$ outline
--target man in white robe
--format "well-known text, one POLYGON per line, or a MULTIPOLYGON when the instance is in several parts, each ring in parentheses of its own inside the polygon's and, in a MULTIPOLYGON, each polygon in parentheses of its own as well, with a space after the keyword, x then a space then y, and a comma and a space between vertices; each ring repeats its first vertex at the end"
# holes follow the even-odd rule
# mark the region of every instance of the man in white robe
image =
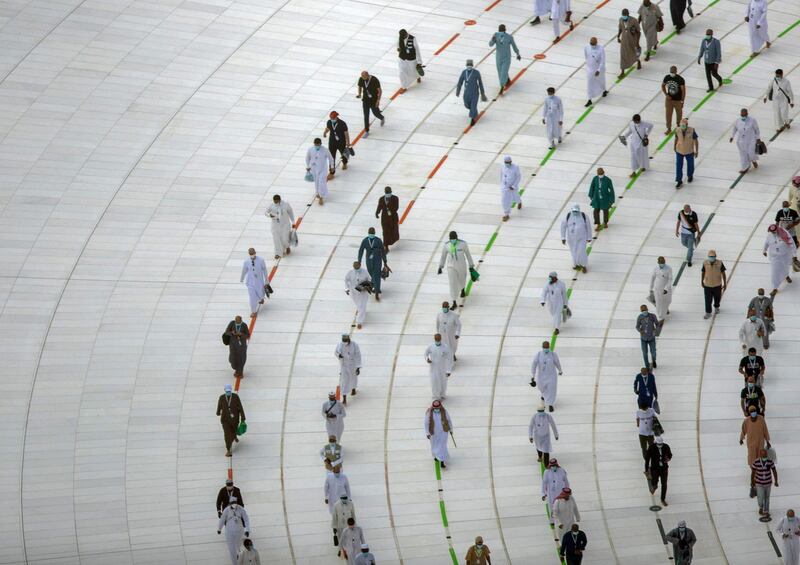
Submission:
POLYGON ((503 214, 502 221, 509 221, 512 203, 516 203, 519 210, 522 206, 522 201, 519 193, 520 189, 521 175, 520 167, 512 162, 511 156, 507 155, 504 158, 504 163, 501 167, 500 181, 501 185, 501 203, 503 210, 503 214))
POLYGON ((375 557, 369 550, 369 545, 365 543, 361 545, 361 551, 356 557, 354 561, 354 565, 376 565, 375 557))
POLYGON ((232 565, 238 565, 238 553, 242 546, 243 537, 249 537, 250 524, 248 515, 244 507, 239 506, 237 497, 231 496, 229 505, 223 511, 218 523, 217 533, 220 535, 224 527, 225 533, 225 537, 232 565))
POLYGON ((673 270, 667 265, 664 257, 660 256, 657 260, 657 265, 652 272, 650 280, 650 291, 653 295, 655 302, 657 319, 662 326, 666 317, 669 313, 669 308, 672 298, 673 270))
POLYGON ((322 142, 320 138, 315 138, 312 147, 307 150, 306 157, 306 171, 310 173, 313 177, 316 194, 320 205, 324 205, 324 199, 328 194, 327 183, 328 175, 334 171, 335 167, 335 162, 329 150, 322 146, 322 142))
POLYGON ((558 279, 557 273, 554 271, 549 273, 548 282, 543 286, 540 302, 543 307, 547 304, 551 316, 555 335, 559 334, 562 321, 562 311, 568 307, 568 301, 565 284, 558 279))
POLYGON ((558 523, 559 530, 565 532, 571 530, 573 524, 579 522, 581 518, 579 512, 576 502, 569 487, 562 489, 562 493, 555 500, 552 508, 552 512, 558 523))
MULTIPOLYGON (((331 527, 335 538, 339 538, 339 535, 344 532, 348 525, 348 519, 356 520, 356 514, 354 504, 346 494, 342 494, 339 499, 334 504, 331 518, 331 527)), ((341 539, 337 539, 340 543, 336 546, 341 546, 341 539)))
POLYGON ((340 467, 335 467, 332 471, 327 474, 324 486, 324 503, 328 505, 329 513, 333 514, 336 502, 340 500, 342 495, 346 495, 350 500, 351 496, 349 481, 346 475, 342 472, 340 467))
POLYGON ((537 451, 537 462, 549 462, 549 455, 552 451, 552 446, 550 432, 552 430, 556 440, 558 440, 558 431, 552 416, 545 411, 545 406, 544 402, 540 402, 536 412, 532 418, 529 425, 529 441, 534 444, 537 451))
POLYGON ((732 143, 735 137, 740 158, 740 168, 739 173, 744 174, 750 169, 751 163, 754 168, 758 168, 757 162, 759 157, 756 151, 756 144, 760 139, 760 131, 757 121, 753 118, 748 116, 748 109, 742 108, 740 112, 740 118, 733 125, 733 130, 729 140, 732 143))
POLYGON ((530 25, 536 25, 541 23, 541 16, 549 14, 551 6, 551 0, 534 0, 533 5, 533 11, 534 19, 530 21, 530 25))
POLYGON ((592 229, 591 224, 586 214, 580 211, 580 207, 577 203, 573 203, 570 211, 562 221, 560 229, 562 244, 568 244, 574 265, 573 268, 586 273, 588 262, 587 246, 592 240, 592 229))
POLYGON ((773 106, 773 113, 775 126, 778 133, 790 127, 789 108, 794 108, 794 97, 790 81, 783 77, 783 69, 777 69, 773 78, 770 82, 764 95, 764 103, 771 99, 773 106))
POLYGON ((547 91, 548 96, 545 99, 543 106, 542 123, 546 125, 546 132, 550 149, 554 149, 556 140, 560 144, 562 141, 562 130, 564 114, 562 101, 559 96, 555 96, 555 88, 548 86, 547 91))
POLYGON ((457 232, 451 231, 449 234, 449 240, 444 243, 443 249, 441 255, 437 274, 442 274, 446 263, 447 269, 450 293, 450 296, 452 300, 451 309, 455 310, 458 306, 457 301, 458 297, 465 297, 465 289, 468 269, 474 269, 474 263, 466 241, 458 239, 457 232))
POLYGON ((630 178, 635 177, 639 172, 647 169, 649 165, 649 156, 648 145, 644 145, 653 127, 652 123, 642 121, 639 114, 635 114, 630 122, 626 136, 627 142, 630 152, 631 167, 632 171, 630 178))
POLYGON ((265 295, 265 286, 267 283, 267 269, 265 261, 260 257, 258 257, 254 248, 248 248, 249 259, 244 260, 240 278, 240 282, 244 282, 248 290, 251 316, 257 315, 259 305, 264 303, 265 295))
POLYGON ((550 14, 555 38, 554 43, 560 41, 560 24, 562 23, 569 24, 569 29, 571 30, 575 27, 571 20, 571 11, 570 0, 551 0, 550 14))
POLYGON ((326 431, 329 437, 333 436, 340 442, 344 429, 344 419, 346 416, 345 408, 336 399, 336 393, 331 391, 326 402, 322 404, 322 415, 325 420, 326 427, 326 431))
POLYGON ((585 106, 588 107, 592 105, 592 98, 599 96, 607 97, 606 76, 606 57, 604 47, 599 45, 596 37, 591 37, 588 46, 584 47, 585 64, 587 80, 587 96, 588 100, 585 106))
MULTIPOLYGON (((565 488, 569 487, 569 483, 566 471, 559 466, 556 458, 551 458, 548 467, 545 471, 542 476, 541 490, 542 500, 547 502, 552 510, 556 498, 565 488)), ((551 512, 550 519, 550 523, 553 524, 553 517, 551 512)))
POLYGON ((365 319, 367 303, 370 294, 365 288, 364 283, 371 283, 371 278, 367 270, 361 268, 361 263, 355 260, 352 270, 348 272, 345 278, 345 292, 353 301, 357 309, 356 318, 357 328, 361 329, 365 319))
POLYGON ((746 15, 744 19, 748 24, 750 42, 752 55, 755 56, 765 43, 767 48, 771 47, 768 34, 767 9, 767 0, 750 0, 747 7, 746 15))
POLYGON ((435 400, 432 404, 431 408, 428 408, 425 415, 424 426, 425 433, 431 444, 431 451, 434 459, 439 461, 442 469, 446 468, 446 464, 449 459, 448 443, 450 434, 453 428, 452 422, 449 414, 444 408, 439 400, 435 400))
POLYGON ((768 257, 770 262, 772 288, 771 296, 775 296, 781 283, 784 280, 791 284, 792 280, 789 275, 797 250, 794 242, 788 231, 775 224, 768 226, 768 234, 765 240, 763 248, 763 255, 768 257))
POLYGON ((356 342, 352 342, 348 334, 342 334, 341 341, 337 346, 335 352, 335 356, 339 360, 340 368, 340 389, 342 397, 342 403, 346 405, 347 394, 356 395, 361 366, 361 354, 359 346, 356 342))
POLYGON ((292 208, 287 202, 283 202, 280 195, 273 195, 273 203, 268 208, 265 213, 271 220, 271 231, 274 247, 274 258, 279 259, 285 254, 287 255, 291 253, 290 244, 290 235, 293 228, 295 218, 292 208))
POLYGON ((780 535, 783 542, 783 553, 784 565, 800 565, 800 519, 796 518, 793 508, 786 511, 786 516, 781 518, 775 531, 780 535))
POLYGON ((550 342, 545 340, 542 344, 542 349, 534 356, 531 367, 531 373, 532 375, 531 384, 536 386, 539 390, 541 398, 549 408, 550 413, 554 410, 554 405, 556 401, 558 376, 563 374, 559 358, 557 354, 550 350, 550 342))
POLYGON ((761 355, 763 345, 762 338, 766 331, 765 325, 757 315, 751 310, 739 329, 739 340, 744 351, 754 348, 757 355, 761 355))
POLYGON ((340 551, 345 551, 342 557, 346 557, 347 565, 354 565, 356 556, 360 553, 361 545, 365 543, 365 540, 362 528, 356 525, 354 518, 349 518, 347 522, 347 527, 339 534, 339 543, 340 551))
POLYGON ((436 332, 442 336, 442 340, 449 348, 453 356, 453 362, 457 361, 456 355, 461 329, 461 323, 460 316, 449 308, 449 302, 443 302, 441 312, 437 315, 436 326, 436 332))
POLYGON ((442 342, 442 336, 437 333, 434 337, 434 342, 427 347, 424 357, 429 366, 429 374, 431 383, 432 397, 435 400, 440 400, 446 398, 448 379, 453 369, 453 356, 452 352, 448 346, 442 342))

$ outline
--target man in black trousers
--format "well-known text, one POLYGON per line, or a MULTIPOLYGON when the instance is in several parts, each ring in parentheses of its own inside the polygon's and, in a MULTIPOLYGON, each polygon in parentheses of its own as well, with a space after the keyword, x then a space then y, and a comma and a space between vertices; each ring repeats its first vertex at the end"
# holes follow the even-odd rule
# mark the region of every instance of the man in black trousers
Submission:
POLYGON ((232 497, 235 497, 239 506, 244 507, 243 497, 242 496, 239 488, 234 485, 233 480, 229 478, 225 481, 225 486, 221 488, 218 494, 216 504, 219 519, 221 517, 222 513, 229 504, 232 497))
POLYGON ((664 442, 662 436, 657 436, 654 443, 650 446, 647 452, 645 461, 647 476, 649 480, 649 487, 651 494, 655 493, 660 479, 661 485, 661 502, 664 507, 668 506, 666 499, 667 486, 669 462, 672 457, 670 446, 664 442))
POLYGON ((582 561, 584 551, 587 545, 587 538, 584 532, 580 530, 578 524, 574 523, 570 531, 564 534, 561 541, 560 554, 563 560, 564 558, 567 565, 580 565, 582 561))
POLYGON ((379 108, 382 92, 380 82, 377 77, 371 75, 366 71, 362 71, 358 83, 358 91, 357 98, 361 98, 364 117, 365 138, 369 136, 369 119, 371 111, 380 121, 380 125, 383 126, 385 122, 385 118, 379 108))

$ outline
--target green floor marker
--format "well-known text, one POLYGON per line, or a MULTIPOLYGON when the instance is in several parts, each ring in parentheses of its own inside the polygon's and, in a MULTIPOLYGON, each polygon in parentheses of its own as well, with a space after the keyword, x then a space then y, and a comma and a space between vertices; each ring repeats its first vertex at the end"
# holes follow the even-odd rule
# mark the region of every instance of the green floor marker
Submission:
POLYGON ((555 152, 555 148, 551 148, 553 149, 549 149, 547 153, 540 163, 540 166, 544 166, 553 154, 555 152))
POLYGON ((700 101, 692 110, 693 112, 697 112, 715 93, 716 95, 716 90, 707 93, 700 101))
POLYGON ((436 458, 435 461, 435 472, 437 481, 441 481, 441 474, 440 463, 436 458))
POLYGON ((459 565, 459 562, 454 549, 450 546, 449 551, 450 555, 452 559, 454 565, 459 565))
POLYGON ((445 508, 444 501, 439 501, 442 522, 444 526, 444 527, 448 527, 448 522, 445 508))
POLYGON ((798 19, 798 20, 781 32, 778 36, 778 37, 782 37, 787 34, 793 29, 797 26, 800 25, 800 19, 798 19))
POLYGON ((488 252, 497 238, 499 232, 494 232, 490 239, 485 248, 485 251, 488 252))
POLYGON ((550 348, 552 352, 555 348, 555 346, 557 339, 557 334, 553 333, 551 336, 550 343, 550 348))
POLYGON ((629 190, 633 185, 639 177, 641 173, 637 172, 635 176, 631 178, 627 185, 626 184, 625 190, 629 190))
POLYGON ((465 289, 465 295, 468 296, 470 295, 471 287, 472 289, 473 281, 471 280, 469 280, 465 289))
POLYGON ((723 80, 723 84, 732 84, 732 79, 728 78, 724 78, 723 80))
POLYGON ((618 84, 623 80, 630 74, 632 73, 635 68, 636 67, 631 67, 624 73, 622 78, 617 78, 614 84, 618 84))
POLYGON ((672 130, 667 137, 657 146, 657 151, 660 151, 674 135, 674 130, 672 130))
POLYGON ((677 30, 674 30, 670 33, 660 41, 660 45, 664 45, 665 44, 677 34, 677 30))
MULTIPOLYGON (((741 71, 742 69, 748 65, 753 61, 755 57, 751 56, 750 57, 737 67, 732 73, 734 75, 741 71)), ((723 82, 724 84, 724 79, 723 82)))
POLYGON ((577 119, 576 124, 580 124, 593 109, 596 106, 592 105, 586 109, 581 116, 577 119))

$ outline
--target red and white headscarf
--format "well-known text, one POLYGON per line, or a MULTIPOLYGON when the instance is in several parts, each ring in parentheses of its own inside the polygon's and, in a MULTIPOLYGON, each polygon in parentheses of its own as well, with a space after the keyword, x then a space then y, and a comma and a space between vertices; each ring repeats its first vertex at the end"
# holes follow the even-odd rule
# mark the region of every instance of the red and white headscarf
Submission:
POLYGON ((776 234, 782 241, 788 245, 792 243, 791 236, 787 230, 781 227, 776 224, 771 224, 768 228, 768 232, 776 234))

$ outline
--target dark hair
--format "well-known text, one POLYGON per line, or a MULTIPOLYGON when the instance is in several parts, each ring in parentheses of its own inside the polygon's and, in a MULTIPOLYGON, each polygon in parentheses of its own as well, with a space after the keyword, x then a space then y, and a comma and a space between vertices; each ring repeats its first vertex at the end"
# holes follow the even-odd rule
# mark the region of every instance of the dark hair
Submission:
POLYGON ((314 138, 313 143, 316 144, 320 144, 320 146, 322 142, 320 138, 316 137, 318 138, 314 138))
POLYGON ((641 121, 641 116, 638 114, 634 114, 632 118, 635 122, 641 121))
POLYGON ((505 32, 506 30, 506 26, 504 24, 500 24, 498 28, 498 31, 501 32, 505 32))
POLYGON ((253 543, 253 542, 251 539, 247 538, 245 538, 243 542, 243 544, 245 548, 249 548, 252 547, 253 543))
POLYGON ((398 48, 401 50, 404 48, 404 42, 408 35, 409 35, 407 31, 404 29, 400 29, 399 32, 398 48))
POLYGON ((456 239, 458 238, 457 233, 458 232, 452 231, 449 234, 449 239, 456 239))

